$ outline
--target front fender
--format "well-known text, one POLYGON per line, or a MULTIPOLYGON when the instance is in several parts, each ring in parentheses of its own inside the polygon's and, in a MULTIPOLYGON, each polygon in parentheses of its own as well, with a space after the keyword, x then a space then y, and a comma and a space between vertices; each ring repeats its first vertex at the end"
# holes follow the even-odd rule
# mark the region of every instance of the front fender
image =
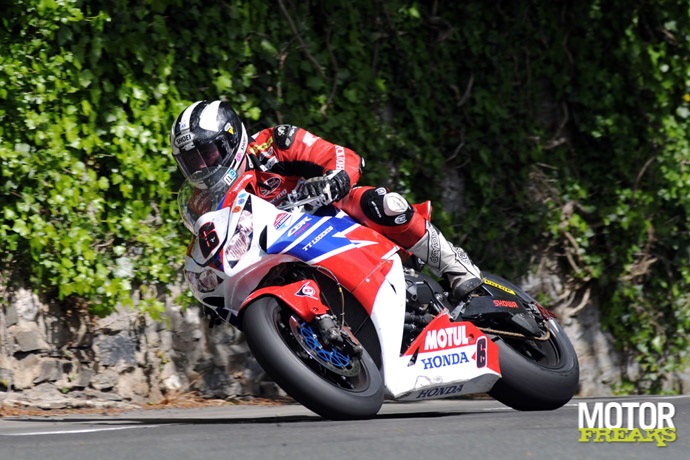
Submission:
POLYGON ((258 298, 265 296, 272 296, 279 299, 307 323, 313 321, 315 317, 328 313, 328 308, 321 302, 321 292, 318 284, 314 280, 306 279, 282 286, 268 286, 258 289, 250 294, 242 303, 239 308, 240 315, 241 317, 245 308, 258 298))

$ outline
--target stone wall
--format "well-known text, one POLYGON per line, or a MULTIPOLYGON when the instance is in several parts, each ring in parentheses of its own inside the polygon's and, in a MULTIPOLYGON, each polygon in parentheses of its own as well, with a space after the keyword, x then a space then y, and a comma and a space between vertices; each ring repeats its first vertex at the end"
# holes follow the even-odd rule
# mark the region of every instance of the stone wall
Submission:
MULTIPOLYGON (((247 396, 271 396, 284 395, 266 376, 252 357, 241 334, 231 326, 222 325, 210 328, 198 308, 183 309, 168 300, 164 321, 158 322, 135 310, 122 310, 103 319, 94 319, 77 310, 64 310, 60 306, 42 302, 30 291, 20 289, 11 294, 10 302, 0 310, 0 405, 26 405, 47 408, 86 407, 119 407, 158 402, 167 397, 193 390, 204 396, 218 398, 239 398, 247 396)), ((580 396, 607 396, 624 374, 635 376, 635 366, 624 362, 613 346, 612 336, 600 330, 596 299, 586 297, 556 301, 554 310, 573 343, 579 358, 581 370, 580 396)), ((555 276, 542 273, 530 277, 523 286, 529 291, 540 291, 555 299, 563 297, 563 287, 555 276)), ((690 374, 670 376, 667 389, 683 392, 690 388, 690 374)))
POLYGON ((166 306, 166 319, 161 322, 152 321, 148 316, 132 310, 122 310, 103 319, 94 319, 76 310, 64 311, 60 306, 43 303, 30 291, 21 289, 11 295, 10 303, 0 310, 0 405, 20 406, 25 405, 46 408, 85 407, 126 407, 130 405, 160 402, 165 397, 194 390, 206 397, 230 398, 250 395, 271 396, 283 394, 266 376, 251 356, 241 334, 234 328, 224 325, 210 328, 198 308, 183 309, 169 302, 166 306))

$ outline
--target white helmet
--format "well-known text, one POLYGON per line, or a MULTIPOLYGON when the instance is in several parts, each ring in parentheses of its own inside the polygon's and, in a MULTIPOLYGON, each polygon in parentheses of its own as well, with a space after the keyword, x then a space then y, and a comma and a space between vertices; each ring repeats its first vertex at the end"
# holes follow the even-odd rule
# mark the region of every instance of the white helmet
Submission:
POLYGON ((200 189, 210 189, 222 183, 229 187, 246 168, 245 160, 248 142, 246 129, 236 113, 228 103, 217 100, 215 101, 197 101, 185 109, 177 118, 172 127, 170 140, 174 157, 184 175, 193 186, 200 189))

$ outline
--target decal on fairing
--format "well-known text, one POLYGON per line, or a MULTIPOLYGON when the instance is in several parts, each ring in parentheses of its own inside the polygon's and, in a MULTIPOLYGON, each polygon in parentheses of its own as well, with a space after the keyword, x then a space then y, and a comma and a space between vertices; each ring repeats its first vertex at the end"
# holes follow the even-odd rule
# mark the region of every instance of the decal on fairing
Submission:
POLYGON ((421 358, 419 361, 424 369, 432 369, 450 366, 455 366, 474 362, 477 368, 484 368, 487 364, 487 341, 486 337, 481 337, 476 340, 476 349, 469 349, 475 351, 469 357, 467 351, 458 351, 451 353, 445 353, 426 358, 421 358))
POLYGON ((510 294, 515 295, 515 292, 511 289, 507 287, 501 285, 491 280, 485 278, 484 281, 483 279, 484 284, 500 289, 510 294))
POLYGON ((294 225, 288 230, 287 235, 289 237, 294 237, 298 236, 306 231, 312 225, 313 217, 306 217, 301 219, 294 225))
POLYGON ((296 222, 271 245, 267 248, 267 252, 271 254, 283 253, 311 263, 327 258, 350 249, 376 243, 372 241, 352 241, 345 235, 357 225, 352 219, 344 215, 337 217, 328 216, 320 217, 313 215, 305 215, 296 222))
POLYGON ((499 307, 514 308, 518 308, 518 306, 517 302, 509 300, 494 299, 493 302, 494 306, 499 307))
POLYGON ((419 360, 424 369, 431 369, 450 366, 455 366, 470 362, 470 360, 465 352, 458 352, 454 353, 447 353, 427 358, 422 358, 419 360))
POLYGON ((254 178, 254 174, 246 173, 237 180, 234 183, 231 189, 226 192, 225 195, 218 205, 217 210, 219 210, 229 206, 237 200, 236 204, 241 205, 245 203, 248 199, 249 194, 244 190, 254 178))
POLYGON ((200 227, 198 237, 199 247, 204 258, 208 258, 215 249, 220 245, 220 241, 216 231, 214 222, 207 222, 200 227))
POLYGON ((445 350, 465 346, 471 343, 467 335, 465 325, 461 324, 443 328, 429 330, 425 335, 423 351, 428 351, 445 350))
POLYGON ((316 296, 318 290, 312 285, 313 281, 307 280, 300 288, 295 294, 295 296, 300 297, 307 297, 318 300, 316 296))
POLYGON ((290 217, 290 214, 286 213, 281 213, 276 216, 273 226, 276 230, 279 230, 283 228, 288 221, 290 217))
POLYGON ((436 398, 454 394, 461 394, 464 386, 465 385, 459 384, 457 385, 451 385, 443 387, 432 388, 423 390, 416 395, 415 399, 419 399, 436 398))
POLYGON ((487 337, 481 337, 477 340, 477 344, 476 359, 477 367, 480 368, 486 367, 487 363, 487 337))

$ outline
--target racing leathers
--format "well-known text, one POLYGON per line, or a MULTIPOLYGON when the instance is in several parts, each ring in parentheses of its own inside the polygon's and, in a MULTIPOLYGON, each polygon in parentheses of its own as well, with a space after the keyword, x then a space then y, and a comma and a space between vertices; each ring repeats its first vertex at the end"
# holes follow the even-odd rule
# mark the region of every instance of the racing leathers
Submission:
MULTIPOLYGON (((329 142, 303 129, 290 125, 280 125, 259 131, 250 140, 247 148, 248 168, 254 168, 259 184, 258 196, 276 205, 304 179, 318 181, 323 177, 335 187, 334 204, 361 224, 373 229, 421 259, 438 276, 447 276, 451 288, 451 295, 457 300, 464 297, 481 284, 481 273, 464 251, 450 244, 438 229, 434 226, 401 195, 384 187, 357 186, 365 161, 351 149, 329 142)), ((191 199, 199 201, 189 206, 208 206, 204 191, 199 189, 191 199)))

